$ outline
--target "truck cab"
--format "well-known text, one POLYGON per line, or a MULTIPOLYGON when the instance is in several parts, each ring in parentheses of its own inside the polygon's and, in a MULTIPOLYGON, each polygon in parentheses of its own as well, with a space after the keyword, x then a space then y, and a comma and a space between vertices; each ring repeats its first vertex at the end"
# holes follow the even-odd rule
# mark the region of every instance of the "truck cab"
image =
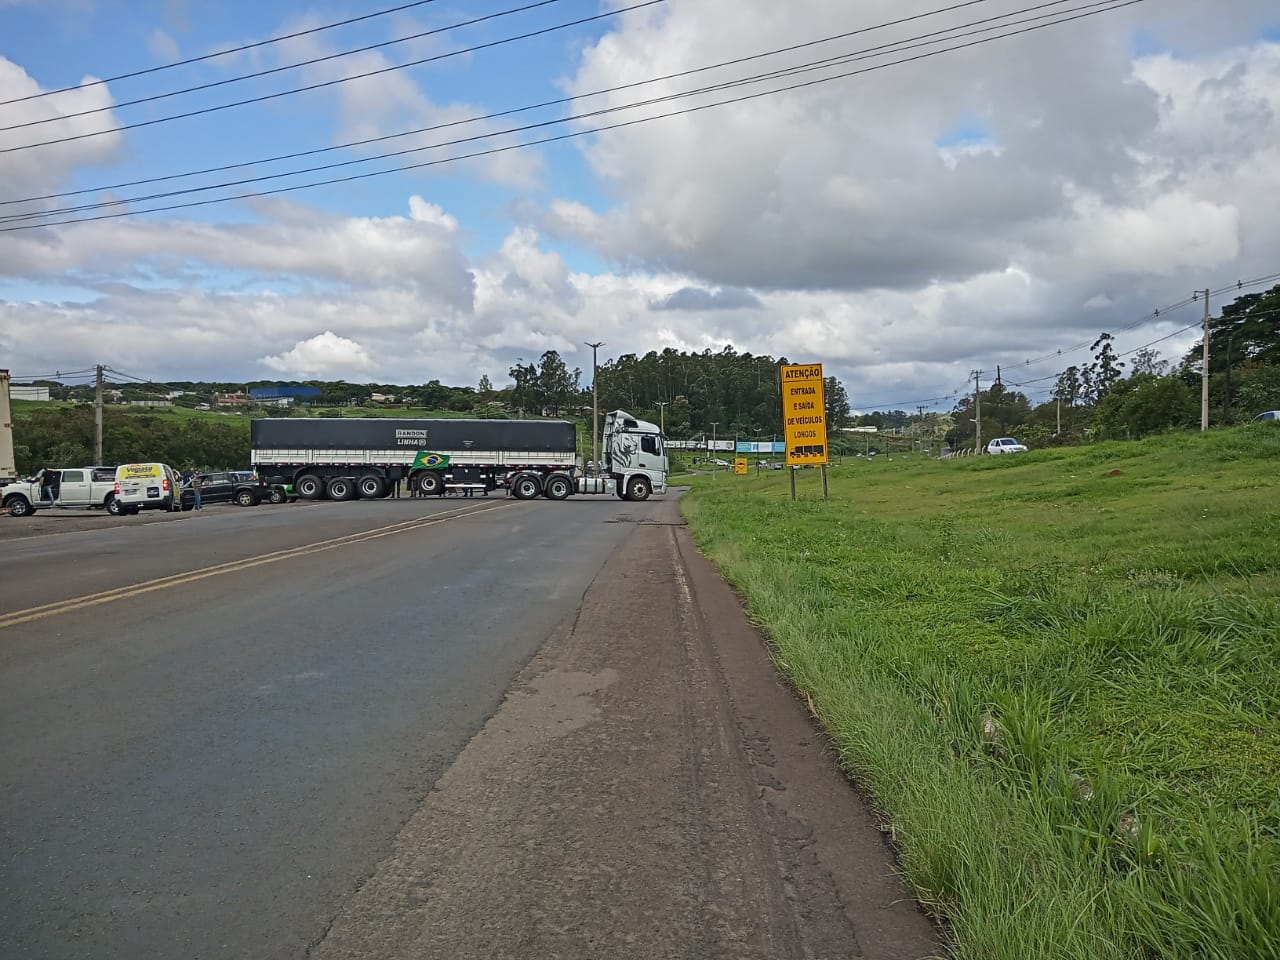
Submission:
POLYGON ((603 459, 604 475, 615 480, 617 496, 627 500, 646 500, 651 493, 665 494, 669 466, 661 429, 653 423, 639 420, 621 409, 606 414, 603 437, 603 459))

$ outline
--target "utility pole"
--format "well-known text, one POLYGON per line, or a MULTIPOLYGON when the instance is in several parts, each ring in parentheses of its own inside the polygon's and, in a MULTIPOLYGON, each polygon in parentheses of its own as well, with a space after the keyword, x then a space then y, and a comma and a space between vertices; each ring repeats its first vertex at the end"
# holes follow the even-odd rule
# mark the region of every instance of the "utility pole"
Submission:
POLYGON ((660 432, 665 438, 665 406, 669 405, 670 401, 660 401, 656 403, 660 410, 660 432))
POLYGON ((1056 397, 1057 425, 1055 436, 1061 436, 1061 396, 1060 394, 1056 397))
POLYGON ((1209 407, 1210 319, 1210 289, 1203 290, 1204 302, 1203 337, 1201 432, 1207 431, 1209 426, 1209 407))
POLYGON ((605 344, 602 342, 587 343, 585 345, 592 347, 593 355, 592 380, 593 408, 592 459, 597 476, 600 472, 600 463, 598 455, 598 440, 599 436, 598 417, 598 373, 597 354, 598 348, 605 344))
POLYGON ((981 454, 981 417, 980 394, 980 379, 981 371, 976 369, 973 373, 975 381, 975 427, 976 431, 975 448, 975 453, 981 454))
POLYGON ((716 428, 719 422, 711 422, 712 430, 712 442, 711 446, 712 450, 712 469, 713 477, 717 470, 717 455, 718 451, 716 447, 716 428))
POLYGON ((103 403, 104 365, 98 364, 96 368, 95 415, 94 465, 101 465, 103 461, 103 403))

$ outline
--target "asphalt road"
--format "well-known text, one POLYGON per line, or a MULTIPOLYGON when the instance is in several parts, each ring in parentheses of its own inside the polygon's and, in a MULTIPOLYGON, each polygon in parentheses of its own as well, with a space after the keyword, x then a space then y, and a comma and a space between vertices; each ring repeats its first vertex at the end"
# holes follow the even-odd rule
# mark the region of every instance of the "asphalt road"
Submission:
POLYGON ((483 498, 206 510, 185 520, 7 542, 0 556, 0 624, 0 955, 6 957, 295 957, 323 933, 341 901, 375 865, 437 777, 495 708, 509 682, 559 621, 570 614, 609 553, 630 530, 605 521, 623 512, 617 499, 527 503, 483 498), (13 612, 350 535, 377 536, 110 600, 12 624, 13 612))
POLYGON ((606 498, 524 502, 493 498, 219 508, 141 523, 51 518, 0 545, 0 958, 543 958, 864 958, 906 960, 937 954, 937 934, 903 890, 877 825, 838 771, 821 735, 783 684, 735 597, 691 544, 674 497, 637 505, 606 498))

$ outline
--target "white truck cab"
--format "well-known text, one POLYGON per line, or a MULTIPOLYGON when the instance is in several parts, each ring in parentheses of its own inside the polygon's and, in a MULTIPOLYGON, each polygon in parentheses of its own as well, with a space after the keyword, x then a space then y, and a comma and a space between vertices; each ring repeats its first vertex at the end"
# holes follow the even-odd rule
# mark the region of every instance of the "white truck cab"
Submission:
POLYGON ((606 414, 603 435, 603 474, 615 482, 617 495, 623 499, 640 501, 648 499, 651 493, 665 494, 669 465, 661 429, 656 424, 636 419, 621 409, 606 414))

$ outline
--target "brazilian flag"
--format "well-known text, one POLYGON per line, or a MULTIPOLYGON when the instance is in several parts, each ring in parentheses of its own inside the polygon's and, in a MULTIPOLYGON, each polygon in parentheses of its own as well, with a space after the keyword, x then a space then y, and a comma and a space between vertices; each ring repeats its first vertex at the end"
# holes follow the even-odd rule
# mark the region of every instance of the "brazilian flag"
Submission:
POLYGON ((433 469, 443 468, 449 466, 450 456, 426 451, 419 451, 413 464, 414 469, 422 468, 433 469))

